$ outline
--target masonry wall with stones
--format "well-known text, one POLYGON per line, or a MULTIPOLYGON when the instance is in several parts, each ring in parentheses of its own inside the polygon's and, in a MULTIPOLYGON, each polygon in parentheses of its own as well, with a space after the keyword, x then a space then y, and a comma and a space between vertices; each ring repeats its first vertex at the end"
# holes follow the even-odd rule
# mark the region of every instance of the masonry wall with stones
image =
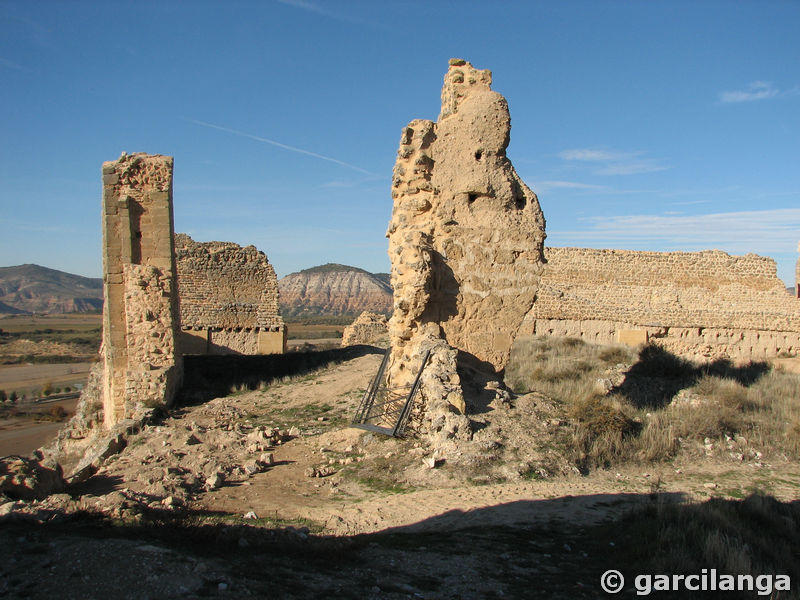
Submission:
POLYGON ((388 322, 386 316, 368 311, 364 311, 349 325, 343 329, 342 347, 360 344, 373 344, 381 341, 385 341, 387 337, 387 326, 388 322))
POLYGON ((674 352, 699 359, 727 358, 745 360, 800 352, 800 300, 786 293, 785 285, 777 276, 776 264, 772 259, 756 255, 732 256, 720 251, 686 252, 650 252, 577 248, 547 248, 544 253, 547 260, 536 301, 521 327, 520 334, 577 336, 596 343, 611 343, 625 338, 642 340, 646 337, 674 352), (645 336, 629 335, 638 331, 645 336))
POLYGON ((229 242, 196 242, 184 234, 175 234, 175 243, 178 279, 180 288, 181 346, 184 354, 259 354, 282 353, 286 347, 286 329, 279 311, 278 281, 275 272, 266 255, 252 246, 243 247, 229 242))
POLYGON ((544 218, 536 196, 518 176, 506 154, 510 136, 510 119, 507 101, 491 88, 491 71, 476 69, 464 60, 452 59, 445 75, 438 121, 415 120, 403 129, 392 179, 393 212, 388 229, 394 308, 389 324, 391 353, 387 371, 390 386, 411 384, 428 349, 432 351, 429 364, 422 375, 420 392, 424 429, 449 436, 470 435, 463 415, 465 405, 456 366, 458 360, 492 372, 504 368, 515 335, 534 300, 543 262, 544 218))
MULTIPOLYGON (((796 268, 795 277, 796 275, 795 284, 795 293, 796 297, 800 298, 800 258, 798 258, 796 264, 796 268)), ((797 250, 800 254, 800 243, 798 243, 798 247, 797 250)))
POLYGON ((136 153, 103 164, 103 255, 104 295, 102 356, 104 364, 102 392, 105 425, 110 426, 134 415, 141 406, 169 405, 182 377, 182 362, 177 349, 179 314, 172 233, 173 229, 172 191, 173 158, 164 156, 136 153))

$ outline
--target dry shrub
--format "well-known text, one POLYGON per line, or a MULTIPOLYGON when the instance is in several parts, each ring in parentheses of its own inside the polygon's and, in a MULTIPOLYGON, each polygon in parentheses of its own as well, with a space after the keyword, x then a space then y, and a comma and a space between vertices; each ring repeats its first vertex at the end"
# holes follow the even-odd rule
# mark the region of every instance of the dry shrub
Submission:
POLYGON ((627 347, 591 345, 578 338, 518 338, 514 345, 506 372, 506 382, 517 393, 536 391, 556 401, 564 416, 572 422, 572 444, 563 451, 583 469, 630 460, 648 462, 670 460, 680 451, 680 440, 702 442, 706 438, 727 443, 726 436, 745 439, 745 444, 764 453, 800 457, 800 376, 770 369, 764 362, 738 365, 722 360, 700 365, 673 355, 658 346, 645 346, 638 355, 627 347), (620 363, 631 364, 623 383, 606 396, 598 396, 596 381, 607 376, 608 368, 620 363), (683 389, 693 401, 675 406, 670 401, 683 389))
POLYGON ((679 437, 672 419, 670 415, 662 413, 651 414, 651 416, 636 438, 630 440, 629 456, 643 462, 658 462, 670 459, 676 455, 679 449, 679 437))
POLYGON ((68 415, 67 411, 61 406, 54 406, 50 408, 49 414, 51 418, 55 421, 61 421, 65 419, 68 415))
POLYGON ((597 357, 602 361, 608 364, 623 364, 632 362, 633 352, 629 347, 616 345, 614 346, 602 346, 597 352, 597 357))
POLYGON ((607 466, 624 453, 625 440, 637 434, 641 425, 633 420, 619 405, 615 405, 606 398, 594 397, 574 403, 568 411, 569 417, 577 422, 574 436, 576 459, 579 466, 584 469, 594 466, 607 466))
POLYGON ((687 505, 662 504, 651 510, 657 534, 652 554, 656 568, 675 573, 695 572, 698 567, 715 567, 719 573, 738 574, 787 574, 796 579, 800 573, 800 564, 796 559, 796 549, 800 541, 800 503, 782 503, 769 496, 754 494, 742 501, 713 499, 701 504, 687 505))
POLYGON ((695 393, 708 401, 708 403, 731 409, 738 411, 749 411, 753 410, 757 407, 756 403, 751 400, 748 393, 748 389, 735 380, 706 375, 700 379, 693 389, 695 393))
POLYGON ((594 382, 608 366, 620 363, 632 363, 635 359, 635 353, 628 348, 620 346, 603 346, 588 344, 579 338, 561 338, 535 337, 533 338, 520 338, 515 341, 506 370, 506 383, 517 393, 537 391, 563 402, 581 401, 587 398, 594 386, 594 382))

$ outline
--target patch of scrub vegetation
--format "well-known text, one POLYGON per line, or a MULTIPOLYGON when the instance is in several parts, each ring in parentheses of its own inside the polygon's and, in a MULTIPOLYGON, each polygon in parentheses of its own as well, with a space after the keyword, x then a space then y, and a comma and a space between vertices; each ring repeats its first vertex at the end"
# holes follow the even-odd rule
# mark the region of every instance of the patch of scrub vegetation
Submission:
POLYGON ((384 494, 399 494, 412 492, 418 489, 407 481, 405 471, 411 462, 406 451, 401 450, 359 462, 354 462, 343 467, 339 473, 345 479, 356 482, 373 492, 384 494))
POLYGON ((277 515, 256 515, 250 519, 238 514, 222 513, 215 513, 211 514, 192 514, 184 520, 184 526, 196 527, 200 526, 235 525, 245 524, 251 527, 267 529, 290 528, 301 530, 305 529, 307 533, 320 533, 325 529, 321 524, 305 518, 295 518, 287 519, 281 518, 277 515))
POLYGON ((311 402, 306 404, 279 408, 274 406, 270 407, 259 413, 250 413, 245 417, 255 426, 279 426, 283 428, 297 427, 303 431, 304 435, 312 435, 322 433, 326 429, 333 427, 343 427, 347 422, 346 416, 341 409, 324 402, 311 402))
POLYGON ((715 498, 699 504, 655 503, 614 524, 622 550, 630 555, 631 562, 639 563, 640 573, 698 573, 698 565, 714 567, 719 574, 751 574, 755 578, 759 574, 786 574, 796 581, 800 575, 800 563, 797 559, 797 548, 800 543, 800 506, 797 502, 783 503, 769 496, 754 493, 743 500, 730 500, 715 498))
POLYGON ((727 454, 737 460, 758 459, 767 454, 798 458, 800 450, 800 377, 760 362, 737 365, 725 360, 699 364, 680 358, 655 345, 644 346, 638 354, 624 347, 591 345, 575 338, 527 338, 516 341, 506 373, 506 381, 516 393, 538 392, 553 400, 569 423, 570 438, 558 444, 582 472, 627 461, 646 462, 670 460, 681 452, 727 454))

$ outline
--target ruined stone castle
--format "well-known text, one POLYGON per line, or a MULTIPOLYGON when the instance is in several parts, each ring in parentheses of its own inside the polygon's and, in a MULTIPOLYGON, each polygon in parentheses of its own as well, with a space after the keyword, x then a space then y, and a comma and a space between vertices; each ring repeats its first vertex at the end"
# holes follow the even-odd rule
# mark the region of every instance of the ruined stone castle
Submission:
MULTIPOLYGON (((438 121, 415 120, 403 128, 392 180, 393 211, 388 231, 394 310, 388 325, 391 349, 387 372, 390 386, 409 386, 429 350, 431 367, 423 373, 421 391, 430 419, 451 433, 464 425, 453 416, 465 410, 456 363, 501 373, 508 360, 514 340, 521 335, 569 335, 600 343, 653 341, 677 353, 700 358, 757 359, 800 352, 800 301, 786 294, 772 260, 752 255, 737 257, 720 252, 670 253, 544 247, 545 221, 537 197, 519 177, 505 153, 511 136, 508 102, 491 88, 491 73, 453 58, 445 75, 438 121)), ((141 404, 168 404, 181 378, 183 354, 206 353, 254 354, 284 352, 287 334, 278 307, 277 278, 265 255, 253 247, 221 242, 196 243, 189 236, 174 233, 172 210, 172 158, 134 153, 103 165, 103 220, 105 297, 103 347, 103 402, 107 425, 124 419, 141 404)))
POLYGON ((175 234, 175 246, 180 295, 181 351, 185 354, 264 354, 283 353, 286 348, 286 329, 278 307, 278 282, 275 272, 266 255, 252 246, 242 247, 230 242, 215 242, 197 243, 186 234, 175 234))
POLYGON ((454 414, 465 410, 456 363, 499 371, 505 367, 514 338, 526 335, 577 336, 596 343, 657 343, 676 353, 702 359, 757 359, 800 352, 800 301, 787 294, 771 259, 752 255, 737 257, 718 251, 686 253, 641 252, 571 248, 543 248, 545 222, 535 194, 519 179, 505 153, 509 142, 510 122, 506 99, 491 90, 491 72, 474 68, 467 61, 452 59, 445 77, 439 121, 415 120, 403 129, 392 181, 393 210, 388 232, 395 309, 389 323, 392 352, 388 370, 389 385, 406 385, 431 349, 429 367, 423 372, 421 389, 429 430, 454 437, 464 426, 454 414))
POLYGON ((103 264, 104 280, 102 404, 105 424, 109 426, 132 417, 143 407, 169 405, 181 381, 184 354, 264 354, 285 352, 286 330, 279 312, 277 277, 265 254, 253 247, 221 242, 197 243, 185 234, 175 235, 172 202, 173 158, 137 153, 103 164, 103 264))
POLYGON ((140 405, 153 406, 170 402, 182 376, 182 357, 178 350, 179 314, 173 234, 172 188, 173 158, 164 156, 140 154, 123 155, 116 161, 103 163, 103 257, 104 291, 102 356, 103 364, 102 400, 106 425, 112 425, 133 415, 140 405))
POLYGON ((579 337, 593 343, 636 342, 652 341, 674 353, 702 360, 724 358, 739 360, 759 360, 779 355, 800 353, 800 301, 786 293, 785 285, 777 276, 775 260, 757 255, 732 256, 720 251, 686 252, 653 252, 575 248, 546 248, 547 263, 541 277, 537 299, 519 331, 519 335, 549 335, 579 337))

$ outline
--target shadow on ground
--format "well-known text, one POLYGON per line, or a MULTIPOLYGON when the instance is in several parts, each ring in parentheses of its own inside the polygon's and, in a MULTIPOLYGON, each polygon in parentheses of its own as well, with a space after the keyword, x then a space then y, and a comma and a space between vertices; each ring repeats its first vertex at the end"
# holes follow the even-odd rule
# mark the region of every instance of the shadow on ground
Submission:
MULTIPOLYGON (((634 576, 640 573, 686 573, 715 567, 725 574, 744 547, 752 574, 779 573, 800 577, 800 503, 782 503, 766 496, 752 496, 743 501, 713 499, 701 504, 684 504, 680 494, 613 494, 513 502, 465 512, 455 510, 414 524, 377 533, 342 537, 313 535, 296 523, 290 528, 266 520, 246 521, 235 515, 193 512, 133 525, 118 525, 105 518, 82 514, 57 518, 41 525, 7 520, 0 530, 0 591, 11 597, 48 598, 57 591, 60 598, 97 597, 142 598, 157 588, 161 597, 382 598, 605 598, 600 586, 601 574, 610 569, 618 570, 629 580, 622 597, 635 597, 634 576), (170 577, 186 568, 195 576, 193 593, 170 589, 170 577), (68 545, 71 553, 80 552, 82 539, 95 553, 68 561, 58 553, 68 545), (7 576, 17 558, 25 560, 26 578, 7 576), (119 584, 138 575, 140 585, 127 590, 119 584), (728 541, 716 550, 708 542, 715 539, 728 541), (616 519, 601 519, 608 513, 617 515, 616 519), (121 547, 125 539, 136 544, 121 547)), ((658 597, 709 597, 708 593, 693 596, 685 591, 674 595, 662 594, 658 597)), ((772 598, 793 597, 777 593, 772 598)))
POLYGON ((184 357, 184 381, 175 403, 177 407, 199 404, 213 398, 229 394, 234 387, 239 388, 257 389, 259 384, 266 383, 286 377, 301 375, 330 365, 370 354, 383 354, 385 349, 367 345, 358 345, 342 348, 319 351, 293 352, 284 354, 248 356, 238 355, 190 355, 184 357))
POLYGON ((707 364, 699 365, 675 355, 659 346, 650 344, 640 350, 638 360, 628 371, 622 384, 612 389, 611 393, 621 394, 627 398, 637 407, 656 409, 663 408, 682 390, 694 386, 703 376, 712 376, 735 381, 746 387, 751 386, 770 371, 770 365, 765 362, 753 362, 738 366, 726 359, 719 359, 707 364))

